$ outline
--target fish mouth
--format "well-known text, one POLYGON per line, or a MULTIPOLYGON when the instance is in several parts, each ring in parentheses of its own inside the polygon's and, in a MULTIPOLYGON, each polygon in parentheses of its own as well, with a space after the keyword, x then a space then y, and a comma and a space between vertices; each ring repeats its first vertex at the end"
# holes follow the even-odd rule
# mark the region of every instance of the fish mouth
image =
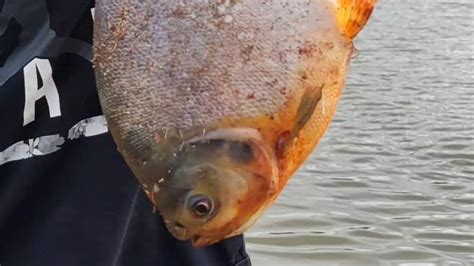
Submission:
POLYGON ((188 228, 179 222, 175 222, 168 220, 164 220, 165 226, 172 236, 177 239, 181 241, 191 241, 192 246, 196 248, 200 248, 208 246, 217 242, 225 238, 227 236, 218 236, 218 235, 211 237, 192 233, 188 228))
POLYGON ((186 226, 179 222, 173 221, 168 220, 164 219, 164 224, 167 229, 173 236, 174 237, 179 240, 184 241, 192 240, 194 236, 189 232, 186 226))

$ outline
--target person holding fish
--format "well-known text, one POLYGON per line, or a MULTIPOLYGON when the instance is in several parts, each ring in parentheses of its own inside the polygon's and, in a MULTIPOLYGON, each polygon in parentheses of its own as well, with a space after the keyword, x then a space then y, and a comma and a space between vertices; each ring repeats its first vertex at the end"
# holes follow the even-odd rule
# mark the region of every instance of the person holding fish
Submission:
POLYGON ((96 0, 94 13, 92 1, 30 0, 1 0, 0 8, 0 265, 251 265, 242 236, 274 202, 290 178, 315 147, 331 121, 344 86, 350 59, 354 51, 353 40, 368 20, 376 0, 272 1, 224 1, 96 0))

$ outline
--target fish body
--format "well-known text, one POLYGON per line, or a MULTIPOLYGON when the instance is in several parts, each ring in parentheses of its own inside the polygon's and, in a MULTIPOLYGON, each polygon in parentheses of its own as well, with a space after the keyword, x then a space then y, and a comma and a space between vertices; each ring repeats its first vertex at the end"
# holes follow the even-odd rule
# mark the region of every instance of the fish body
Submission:
POLYGON ((224 0, 183 0, 179 1, 139 0, 97 0, 96 7, 94 58, 100 100, 112 134, 122 155, 143 186, 144 191, 163 217, 170 232, 176 237, 183 240, 191 239, 196 247, 205 246, 246 231, 276 199, 289 179, 309 155, 323 135, 333 116, 344 86, 350 60, 354 51, 352 40, 366 23, 375 5, 376 0, 294 0, 290 1, 224 0))

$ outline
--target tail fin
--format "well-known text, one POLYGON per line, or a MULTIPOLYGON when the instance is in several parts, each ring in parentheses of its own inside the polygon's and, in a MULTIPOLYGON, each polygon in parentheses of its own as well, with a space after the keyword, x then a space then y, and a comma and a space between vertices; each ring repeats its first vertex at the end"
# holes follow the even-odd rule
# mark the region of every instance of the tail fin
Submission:
POLYGON ((338 0, 337 21, 342 33, 350 40, 354 39, 355 37, 367 23, 378 0, 338 0))

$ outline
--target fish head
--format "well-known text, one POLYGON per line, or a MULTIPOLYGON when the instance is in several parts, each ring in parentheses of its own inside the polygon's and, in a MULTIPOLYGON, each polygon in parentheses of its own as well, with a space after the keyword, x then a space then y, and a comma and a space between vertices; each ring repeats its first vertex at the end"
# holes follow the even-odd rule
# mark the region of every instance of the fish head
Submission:
MULTIPOLYGON (((148 194, 157 207, 164 220, 166 226, 172 235, 178 239, 185 240, 192 240, 194 246, 205 246, 227 237, 241 233, 246 230, 246 224, 267 202, 270 197, 276 193, 278 174, 275 157, 268 149, 256 130, 248 128, 238 129, 220 129, 207 133, 205 136, 194 138, 183 144, 170 161, 170 168, 164 173, 165 177, 152 185, 153 189, 148 194)), ((150 171, 156 175, 157 167, 151 166, 150 171)))
POLYGON ((272 1, 241 0, 237 1, 185 1, 97 0, 95 32, 95 62, 99 96, 110 130, 119 150, 142 185, 145 192, 162 217, 171 234, 180 240, 192 240, 194 246, 202 247, 241 233, 248 229, 276 199, 290 178, 308 157, 326 130, 334 114, 343 89, 350 59, 353 53, 352 39, 368 19, 376 0, 272 1))

